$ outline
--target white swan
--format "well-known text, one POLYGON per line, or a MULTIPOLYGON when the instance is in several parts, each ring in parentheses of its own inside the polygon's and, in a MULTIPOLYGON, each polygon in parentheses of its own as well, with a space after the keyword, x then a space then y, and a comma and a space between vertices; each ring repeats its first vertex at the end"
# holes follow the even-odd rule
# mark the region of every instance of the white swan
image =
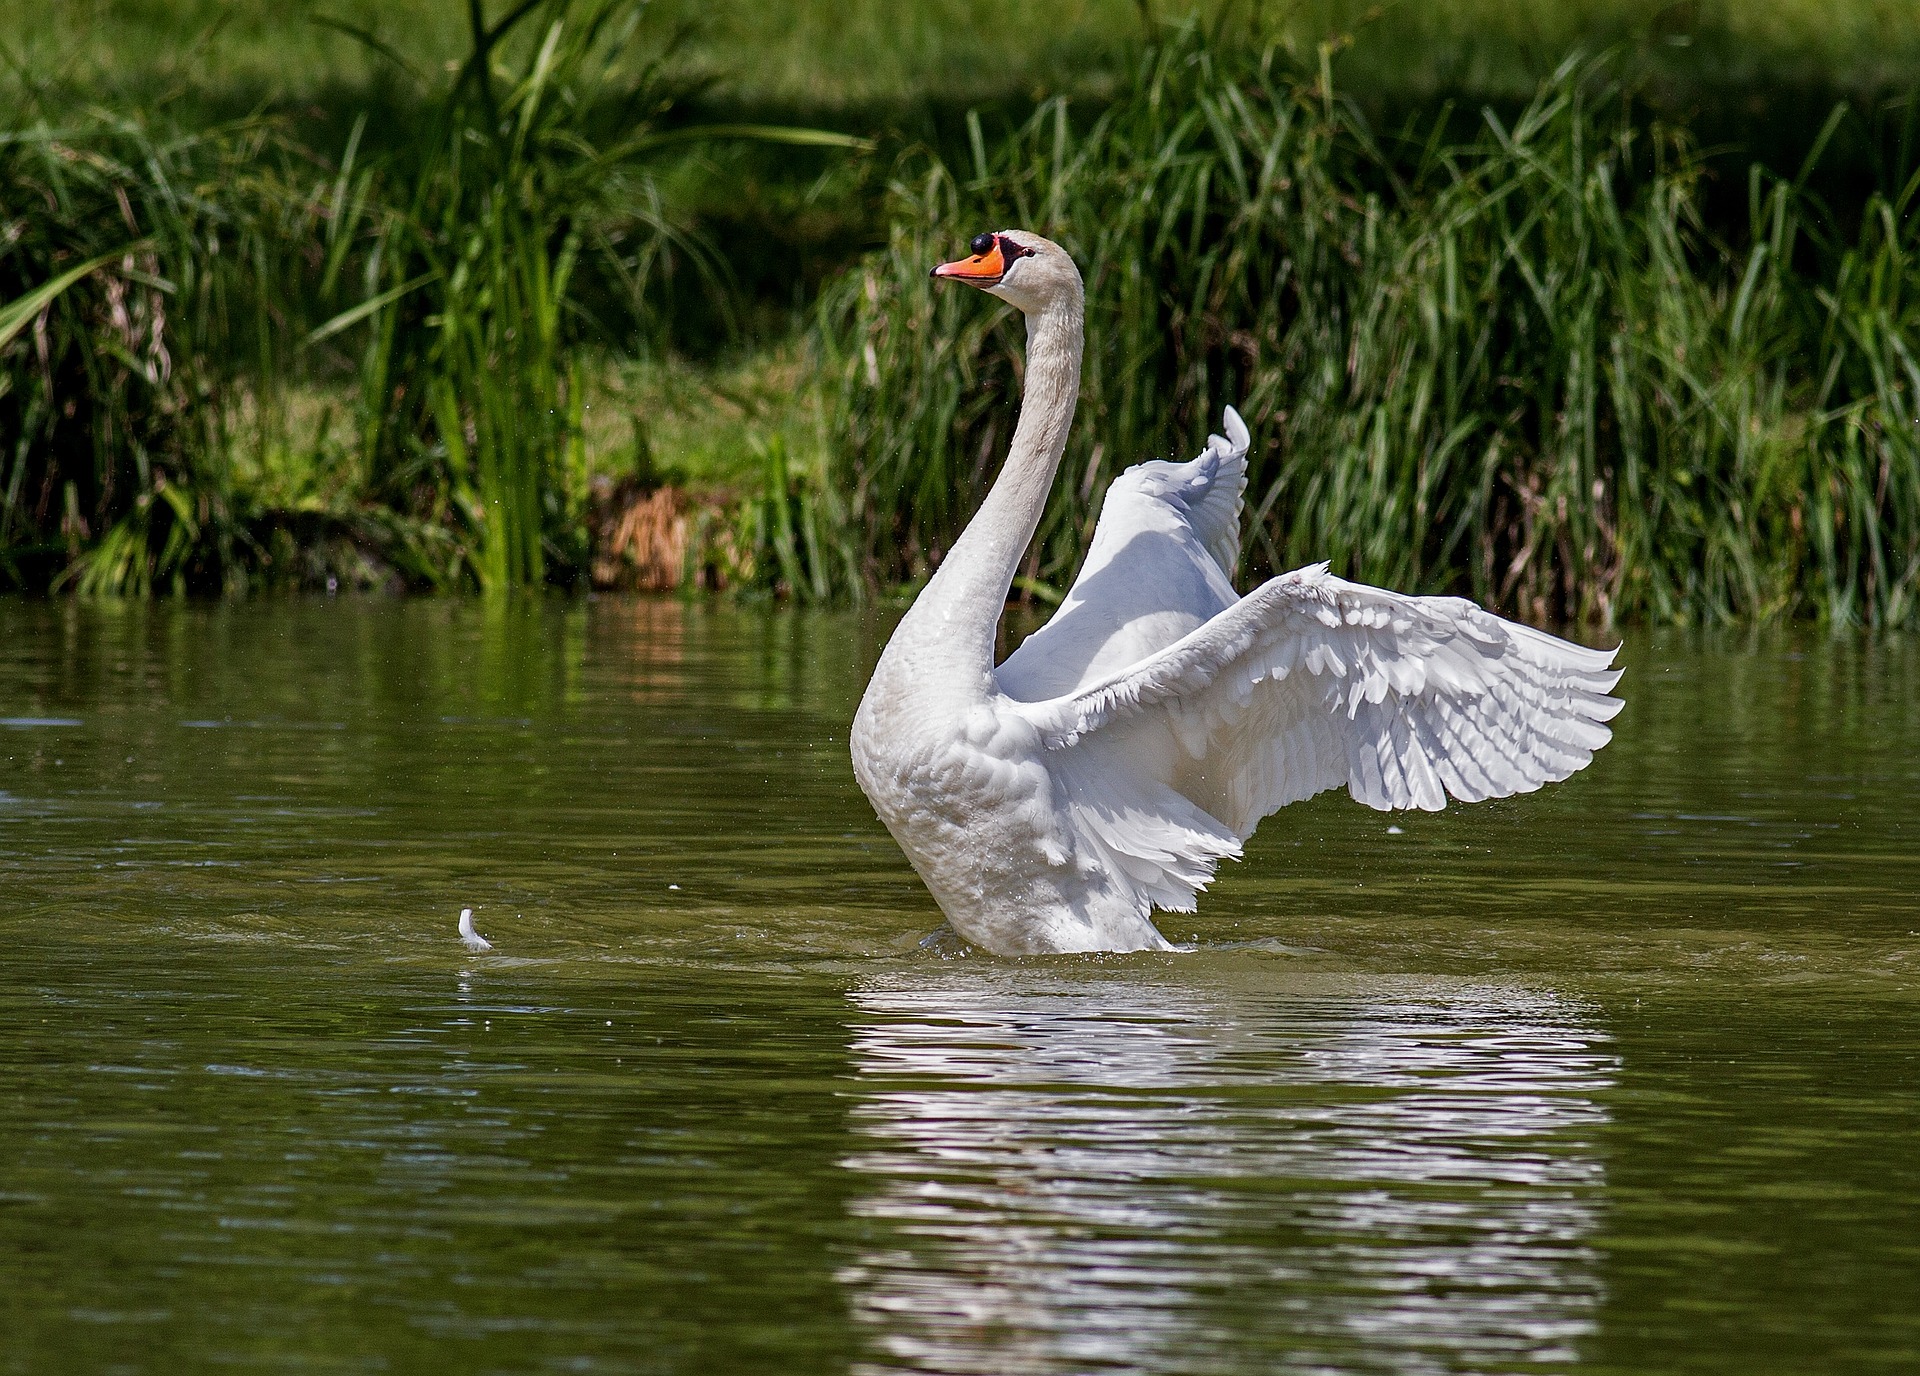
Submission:
POLYGON ((970 257, 932 271, 982 288, 1020 308, 1029 330, 1021 416, 1000 478, 887 644, 854 719, 850 749, 860 785, 960 936, 999 955, 1171 948, 1149 918, 1152 907, 1190 912, 1222 857, 1235 857, 1264 815, 1338 784, 1375 809, 1442 806, 1529 791, 1581 769, 1611 737, 1613 657, 1495 617, 1464 599, 1408 596, 1344 581, 1320 564, 1278 576, 1241 598, 1233 591, 1249 432, 1232 408, 1204 453, 1189 463, 1152 462, 1129 469, 1110 484, 1083 570, 1055 616, 996 669, 992 651, 1008 588, 1040 520, 1076 407, 1083 337, 1083 287, 1073 260, 1054 243, 1024 230, 979 235, 970 257))

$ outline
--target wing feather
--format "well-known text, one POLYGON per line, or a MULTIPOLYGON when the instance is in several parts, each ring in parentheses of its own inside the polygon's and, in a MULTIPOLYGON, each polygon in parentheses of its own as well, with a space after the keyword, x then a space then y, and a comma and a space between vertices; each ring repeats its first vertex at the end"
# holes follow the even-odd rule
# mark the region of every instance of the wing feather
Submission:
MULTIPOLYGON (((1118 760, 1171 760, 1156 780, 1242 840, 1276 808, 1337 785, 1370 807, 1439 810, 1449 798, 1470 802, 1530 791, 1581 769, 1612 736, 1606 723, 1620 710, 1612 652, 1588 649, 1491 615, 1465 599, 1408 597, 1335 578, 1323 563, 1275 578, 1158 653, 1059 698, 1019 704, 1052 752, 1094 750, 1110 769, 1118 760), (1156 735, 1175 748, 1152 748, 1156 735)), ((1205 879, 1187 863, 1176 877, 1182 891, 1205 879)))
POLYGON ((1141 904, 1183 911, 1266 814, 1337 785, 1373 808, 1443 809, 1448 798, 1471 802, 1529 792, 1583 768, 1612 735, 1606 723, 1616 714, 1614 652, 1591 650, 1491 615, 1463 598, 1406 596, 1340 580, 1322 563, 1279 576, 1240 600, 1232 592, 1249 435, 1230 409, 1221 435, 1189 464, 1151 463, 1129 469, 1110 486, 1086 565, 1057 615, 998 670, 1008 706, 1038 730, 1078 843, 1141 904))
POLYGON ((1084 565, 1053 618, 1031 636, 996 671, 1001 688, 1012 698, 1034 702, 1069 693, 1141 662, 1199 628, 1237 600, 1232 581, 1238 561, 1240 516, 1245 488, 1249 434, 1239 415, 1228 407, 1223 425, 1227 436, 1214 435, 1196 459, 1182 463, 1154 461, 1128 468, 1109 484, 1084 565))

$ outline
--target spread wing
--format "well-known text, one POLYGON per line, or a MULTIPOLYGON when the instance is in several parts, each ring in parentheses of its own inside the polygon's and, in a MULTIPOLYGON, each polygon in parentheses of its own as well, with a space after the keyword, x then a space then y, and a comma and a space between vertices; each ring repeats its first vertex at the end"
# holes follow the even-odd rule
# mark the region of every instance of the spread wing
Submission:
POLYGON ((1035 701, 1070 693, 1138 663, 1189 634, 1238 600, 1231 579, 1238 561, 1240 512, 1245 485, 1249 433, 1238 413, 1228 407, 1224 421, 1225 436, 1214 435, 1201 455, 1186 463, 1150 462, 1126 470, 1109 485, 1089 551, 1078 578, 1052 619, 1032 635, 996 670, 1000 689, 1017 700, 1035 701))
POLYGON ((1441 809, 1447 796, 1471 802, 1533 790, 1583 768, 1612 735, 1606 723, 1623 705, 1608 695, 1620 675, 1610 667, 1615 652, 1591 650, 1494 616, 1463 599, 1406 596, 1338 579, 1322 563, 1275 578, 1159 652, 1096 682, 1048 700, 1011 704, 1034 724, 1065 774, 1128 799, 1158 798, 1167 807, 1195 807, 1243 841, 1272 810, 1340 784, 1371 807, 1441 809))

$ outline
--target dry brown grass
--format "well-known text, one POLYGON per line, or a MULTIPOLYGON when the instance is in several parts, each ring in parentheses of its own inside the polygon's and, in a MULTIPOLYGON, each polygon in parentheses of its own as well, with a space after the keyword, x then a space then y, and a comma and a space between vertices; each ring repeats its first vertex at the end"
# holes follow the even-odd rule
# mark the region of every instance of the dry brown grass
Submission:
POLYGON ((603 520, 598 524, 591 567, 591 579, 596 587, 661 592, 676 590, 686 581, 689 530, 688 499, 680 489, 665 485, 649 492, 610 493, 603 520))

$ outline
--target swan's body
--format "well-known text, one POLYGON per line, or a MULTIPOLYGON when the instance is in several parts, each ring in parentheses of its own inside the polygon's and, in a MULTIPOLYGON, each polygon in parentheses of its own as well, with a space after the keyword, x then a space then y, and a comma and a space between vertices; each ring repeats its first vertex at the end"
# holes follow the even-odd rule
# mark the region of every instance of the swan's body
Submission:
POLYGON ((1006 594, 1043 511, 1077 402, 1084 305, 1079 275, 1065 251, 1017 230, 975 240, 975 258, 935 270, 982 286, 1023 309, 1029 326, 1022 414, 1001 477, 888 643, 857 713, 850 742, 858 781, 960 936, 998 954, 1169 949, 1149 917, 1152 907, 1189 912, 1222 858, 1235 857, 1264 815, 1338 784, 1372 807, 1441 809, 1448 794, 1467 802, 1525 792, 1579 770, 1610 737, 1612 657, 1500 619, 1461 599, 1407 596, 1344 581, 1319 564, 1274 578, 1242 599, 1232 589, 1249 434, 1235 411, 1196 460, 1135 466, 1110 484, 1084 568, 1056 615, 996 669, 991 655, 1006 594))

